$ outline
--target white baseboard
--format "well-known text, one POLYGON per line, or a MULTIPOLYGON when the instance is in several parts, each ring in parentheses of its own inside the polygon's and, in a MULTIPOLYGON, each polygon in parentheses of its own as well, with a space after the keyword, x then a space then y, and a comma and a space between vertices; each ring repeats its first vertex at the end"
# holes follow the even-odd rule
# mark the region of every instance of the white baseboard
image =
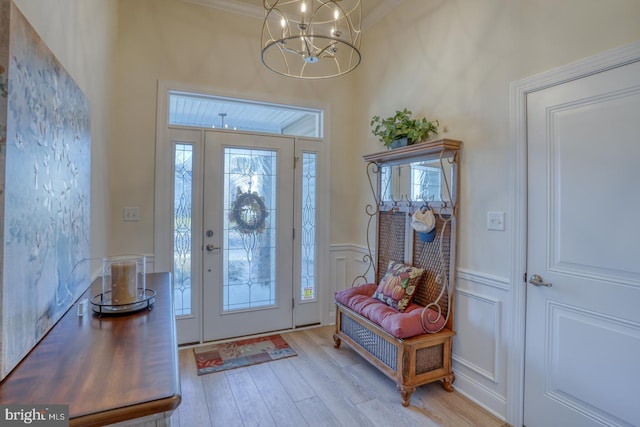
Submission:
POLYGON ((483 408, 498 418, 504 421, 506 418, 506 398, 487 388, 472 378, 464 374, 455 372, 455 368, 454 367, 455 380, 454 384, 455 390, 483 408))

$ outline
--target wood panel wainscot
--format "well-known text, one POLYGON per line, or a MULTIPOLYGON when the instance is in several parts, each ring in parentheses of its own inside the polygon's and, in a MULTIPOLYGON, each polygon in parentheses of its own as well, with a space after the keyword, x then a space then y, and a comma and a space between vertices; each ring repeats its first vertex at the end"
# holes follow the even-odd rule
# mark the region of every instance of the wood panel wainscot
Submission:
MULTIPOLYGON (((0 385, 0 404, 32 405, 69 405, 69 426, 101 426, 113 424, 131 426, 171 426, 173 412, 181 402, 176 330, 173 310, 171 278, 170 273, 151 273, 146 275, 146 287, 157 292, 153 307, 136 312, 112 316, 108 315, 99 316, 93 313, 90 304, 84 316, 78 316, 77 304, 73 306, 32 351, 0 385)), ((80 300, 101 293, 101 280, 97 279, 80 300)))

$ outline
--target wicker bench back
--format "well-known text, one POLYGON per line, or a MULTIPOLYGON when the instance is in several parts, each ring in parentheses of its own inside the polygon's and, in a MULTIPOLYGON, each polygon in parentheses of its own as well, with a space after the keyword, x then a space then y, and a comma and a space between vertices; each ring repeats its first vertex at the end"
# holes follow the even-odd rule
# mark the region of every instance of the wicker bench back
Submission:
MULTIPOLYGON (((410 257, 405 257, 405 251, 407 247, 405 243, 409 218, 406 212, 398 211, 380 211, 379 215, 377 264, 376 275, 376 284, 385 274, 390 260, 404 262, 405 259, 410 259, 413 266, 427 270, 414 297, 414 303, 424 306, 436 300, 447 281, 439 280, 439 275, 444 274, 448 279, 450 275, 451 222, 445 221, 436 214, 436 239, 431 242, 423 242, 411 228, 413 234, 410 257), (441 232, 445 226, 444 234, 441 232), (442 246, 442 255, 440 251, 442 246)), ((442 314, 446 316, 448 308, 448 297, 446 288, 438 303, 442 310, 442 314)))

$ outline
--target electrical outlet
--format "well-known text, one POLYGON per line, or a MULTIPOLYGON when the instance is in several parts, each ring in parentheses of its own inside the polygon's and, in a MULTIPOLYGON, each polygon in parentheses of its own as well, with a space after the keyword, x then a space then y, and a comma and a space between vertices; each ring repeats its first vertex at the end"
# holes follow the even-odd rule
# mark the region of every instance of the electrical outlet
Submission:
POLYGON ((490 230, 505 231, 505 212, 497 212, 489 211, 487 215, 487 229, 490 230))
POLYGON ((133 221, 139 221, 139 207, 124 207, 123 210, 123 220, 128 222, 133 221))

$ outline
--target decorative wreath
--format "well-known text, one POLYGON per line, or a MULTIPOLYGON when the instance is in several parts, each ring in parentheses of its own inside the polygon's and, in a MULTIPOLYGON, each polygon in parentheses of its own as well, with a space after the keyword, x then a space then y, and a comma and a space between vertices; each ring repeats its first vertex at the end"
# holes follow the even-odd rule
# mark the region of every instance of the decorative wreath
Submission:
POLYGON ((235 224, 236 229, 241 233, 245 234, 256 233, 262 233, 266 227, 266 220, 268 213, 263 197, 259 196, 256 192, 248 192, 244 193, 238 188, 236 198, 232 204, 229 215, 229 219, 231 223, 235 224))

